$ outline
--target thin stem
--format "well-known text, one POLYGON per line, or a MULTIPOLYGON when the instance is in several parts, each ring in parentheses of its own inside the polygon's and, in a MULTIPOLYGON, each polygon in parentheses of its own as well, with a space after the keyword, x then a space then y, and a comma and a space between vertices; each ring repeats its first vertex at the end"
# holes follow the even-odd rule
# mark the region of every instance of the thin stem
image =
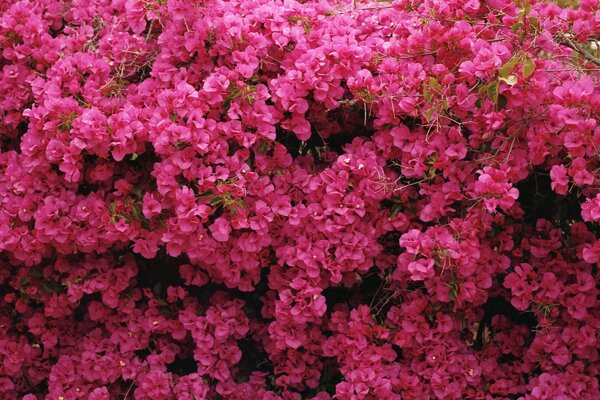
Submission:
POLYGON ((567 35, 561 35, 559 44, 561 44, 574 50, 580 54, 589 61, 599 66, 600 66, 600 59, 599 59, 593 55, 579 44, 570 39, 567 35))

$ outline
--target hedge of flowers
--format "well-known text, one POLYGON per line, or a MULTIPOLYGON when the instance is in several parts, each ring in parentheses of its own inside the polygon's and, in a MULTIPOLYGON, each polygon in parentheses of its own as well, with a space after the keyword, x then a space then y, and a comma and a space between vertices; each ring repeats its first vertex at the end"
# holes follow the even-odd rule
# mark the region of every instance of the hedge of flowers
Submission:
POLYGON ((575 8, 531 0, 21 0, 0 2, 0 398, 7 400, 208 399, 583 399, 599 399, 600 263, 600 6, 598 0, 580 0, 575 8))

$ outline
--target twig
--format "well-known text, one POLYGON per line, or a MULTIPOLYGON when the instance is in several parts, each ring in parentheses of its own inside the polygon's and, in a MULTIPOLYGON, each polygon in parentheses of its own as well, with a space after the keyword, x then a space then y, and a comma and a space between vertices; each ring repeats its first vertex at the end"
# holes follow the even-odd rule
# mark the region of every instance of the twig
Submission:
POLYGON ((132 382, 128 389, 124 395, 123 400, 126 400, 130 392, 134 385, 134 382, 136 381, 132 381, 132 382))
POLYGON ((561 35, 561 39, 562 39, 559 43, 574 50, 580 54, 589 61, 596 65, 600 66, 600 60, 589 52, 579 44, 573 41, 566 35, 561 35))
POLYGON ((361 8, 356 9, 359 11, 363 11, 380 10, 389 9, 395 7, 392 5, 388 5, 384 6, 373 6, 361 8))

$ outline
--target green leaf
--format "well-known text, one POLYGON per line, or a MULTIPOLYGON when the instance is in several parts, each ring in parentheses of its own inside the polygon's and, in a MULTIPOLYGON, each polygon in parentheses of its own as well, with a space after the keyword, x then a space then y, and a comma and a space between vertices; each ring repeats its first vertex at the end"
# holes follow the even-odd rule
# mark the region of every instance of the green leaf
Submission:
POLYGON ((532 8, 530 0, 514 0, 515 5, 520 8, 522 9, 520 13, 521 15, 525 15, 526 16, 530 13, 532 8))
POLYGON ((51 280, 45 280, 41 282, 41 290, 48 294, 51 293, 60 293, 64 292, 64 288, 56 282, 51 280))
POLYGON ((440 83, 433 77, 429 77, 429 83, 432 88, 439 92, 441 92, 442 87, 440 83))
POLYGON ((487 93, 487 88, 488 90, 489 85, 481 85, 478 90, 478 94, 481 96, 487 93))
POLYGON ((213 196, 213 192, 210 190, 208 190, 196 196, 198 198, 209 197, 213 196))
POLYGON ((224 201, 224 199, 222 195, 215 195, 209 202, 209 204, 212 206, 216 206, 222 204, 224 201))
POLYGON ((434 112, 434 110, 432 107, 425 112, 425 118, 427 122, 431 122, 432 116, 434 112))
POLYGON ((432 99, 432 95, 429 90, 429 84, 426 82, 424 82, 423 85, 423 96, 426 101, 431 102, 432 99))
POLYGON ((504 77, 501 75, 499 79, 500 79, 500 81, 504 82, 510 86, 514 86, 517 83, 518 79, 516 75, 509 75, 505 77, 504 77))
POLYGON ((535 64, 533 60, 529 57, 527 57, 527 58, 523 60, 522 67, 522 73, 525 78, 527 78, 531 76, 535 70, 535 64))
POLYGON ((449 109, 449 104, 447 99, 443 97, 441 101, 443 110, 446 111, 449 109))
POLYGON ((135 220, 141 220, 144 218, 142 213, 138 205, 133 205, 132 208, 132 216, 133 216, 135 220))
POLYGON ((48 283, 44 282, 43 282, 41 286, 42 291, 47 294, 53 293, 54 291, 49 285, 48 283))
POLYGON ((507 98, 503 95, 501 93, 498 97, 497 106, 497 110, 499 111, 505 108, 508 102, 507 98))
POLYGON ((247 210, 247 206, 246 205, 242 199, 235 199, 231 204, 232 206, 237 207, 243 210, 247 210))
POLYGON ((139 154, 135 153, 133 153, 130 158, 131 161, 135 161, 139 156, 139 154))
POLYGON ((511 29, 513 34, 514 33, 515 33, 524 26, 524 24, 520 22, 518 22, 513 24, 511 29))
POLYGON ((181 150, 187 147, 188 145, 188 143, 179 141, 175 143, 174 146, 177 150, 181 150))
POLYGON ((160 283, 155 284, 153 288, 153 292, 156 296, 160 296, 160 293, 161 295, 163 289, 163 285, 162 282, 158 282, 160 283))
POLYGON ((142 196, 142 188, 141 186, 137 186, 132 189, 132 192, 136 197, 141 198, 142 196))
POLYGON ((161 297, 157 297, 156 299, 158 304, 161 306, 168 306, 168 302, 164 299, 161 297))
POLYGON ((489 84, 487 88, 487 94, 490 99, 496 104, 497 104, 498 100, 498 83, 497 81, 489 84))
POLYGON ((505 78, 509 75, 513 68, 519 63, 520 59, 520 57, 513 56, 512 58, 508 60, 505 64, 503 64, 499 71, 499 76, 505 78))
POLYGON ((434 178, 436 175, 436 168, 433 166, 431 166, 426 173, 426 176, 430 179, 434 178))
POLYGON ((269 147, 269 143, 266 141, 262 141, 257 149, 258 153, 263 154, 267 151, 269 147))

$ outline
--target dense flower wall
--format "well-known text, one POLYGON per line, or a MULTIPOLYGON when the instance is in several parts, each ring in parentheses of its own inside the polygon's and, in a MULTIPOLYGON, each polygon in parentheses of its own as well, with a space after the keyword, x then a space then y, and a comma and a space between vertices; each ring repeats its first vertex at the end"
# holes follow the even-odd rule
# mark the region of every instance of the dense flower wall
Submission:
POLYGON ((599 294, 600 224, 600 7, 597 0, 580 0, 575 7, 525 0, 230 0, 5 0, 0 3, 0 393, 3 400, 340 399, 598 399, 600 312, 599 294))

